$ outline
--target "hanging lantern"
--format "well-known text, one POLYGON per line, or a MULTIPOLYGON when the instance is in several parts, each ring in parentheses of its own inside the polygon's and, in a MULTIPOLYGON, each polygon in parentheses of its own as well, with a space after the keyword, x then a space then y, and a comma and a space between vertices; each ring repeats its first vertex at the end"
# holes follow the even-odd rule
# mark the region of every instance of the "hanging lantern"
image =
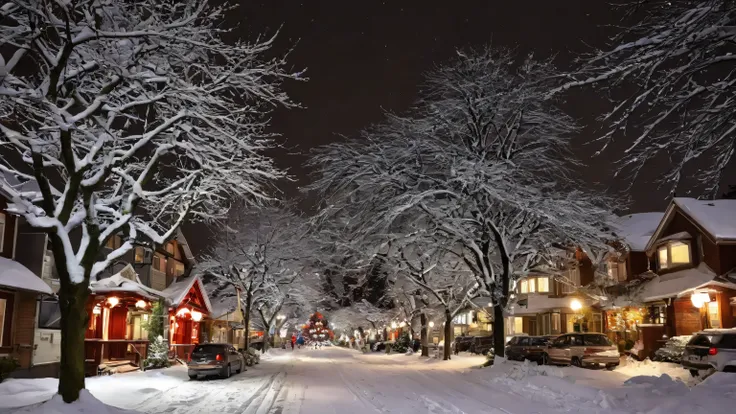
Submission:
POLYGON ((113 296, 107 299, 107 303, 109 304, 111 308, 116 306, 119 302, 119 298, 113 296))
POLYGON ((198 322, 202 320, 202 313, 197 311, 191 311, 191 316, 193 321, 198 322))
POLYGON ((190 313, 190 310, 187 308, 182 308, 177 312, 176 316, 179 317, 184 317, 185 315, 190 313))
POLYGON ((138 300, 135 305, 137 309, 144 309, 147 307, 147 303, 143 300, 138 300))

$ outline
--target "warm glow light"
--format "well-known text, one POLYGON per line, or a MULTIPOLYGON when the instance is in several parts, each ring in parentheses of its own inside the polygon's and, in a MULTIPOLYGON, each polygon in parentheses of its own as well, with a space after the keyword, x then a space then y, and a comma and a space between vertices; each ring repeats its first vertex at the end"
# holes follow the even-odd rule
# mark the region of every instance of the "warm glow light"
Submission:
POLYGON ((435 323, 432 321, 429 322, 429 327, 432 328, 434 327, 435 323))
POLYGON ((107 299, 107 301, 110 306, 110 307, 114 307, 119 303, 119 299, 116 297, 111 297, 107 299))
POLYGON ((190 313, 190 310, 187 308, 183 308, 179 310, 176 315, 179 317, 182 317, 188 313, 190 313))
POLYGON ((149 315, 147 314, 143 314, 143 319, 144 321, 148 321, 149 317, 149 315))
POLYGON ((191 316, 193 321, 198 322, 202 320, 202 313, 201 313, 197 311, 191 311, 191 316))
POLYGON ((403 328, 404 327, 406 326, 406 322, 403 322, 403 321, 398 325, 403 328))
POLYGON ((394 320, 391 324, 392 329, 396 329, 397 328, 397 324, 394 320))
POLYGON ((279 315, 278 314, 277 319, 281 320, 285 319, 285 315, 279 315))
POLYGON ((93 309, 93 314, 99 315, 100 313, 101 315, 101 310, 100 306, 95 306, 93 309))
POLYGON ((694 307, 699 308, 697 309, 702 308, 705 303, 709 303, 710 301, 710 296, 708 293, 702 292, 694 292, 691 296, 691 301, 694 307))
POLYGON ((581 308, 582 310, 582 303, 577 299, 573 299, 570 304, 570 308, 574 311, 578 312, 581 308))
POLYGON ((136 303, 136 308, 143 309, 144 309, 147 307, 147 303, 146 302, 142 300, 138 300, 136 303))

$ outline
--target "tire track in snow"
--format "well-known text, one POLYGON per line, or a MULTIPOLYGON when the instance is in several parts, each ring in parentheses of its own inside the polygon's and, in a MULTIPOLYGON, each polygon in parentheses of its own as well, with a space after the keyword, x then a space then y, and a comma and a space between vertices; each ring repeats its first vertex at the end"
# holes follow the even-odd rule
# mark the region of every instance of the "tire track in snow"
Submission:
POLYGON ((241 405, 238 411, 243 414, 266 414, 271 412, 274 407, 274 404, 286 380, 287 375, 285 371, 280 371, 272 376, 271 378, 256 390, 250 398, 241 405))

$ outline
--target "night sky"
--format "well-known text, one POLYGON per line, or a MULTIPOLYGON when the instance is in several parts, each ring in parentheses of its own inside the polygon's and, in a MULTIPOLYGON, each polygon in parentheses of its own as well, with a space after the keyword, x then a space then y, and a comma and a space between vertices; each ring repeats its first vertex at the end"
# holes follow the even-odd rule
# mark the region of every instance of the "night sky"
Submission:
MULTIPOLYGON (((308 181, 307 173, 300 166, 310 148, 354 135, 361 129, 380 120, 384 110, 402 112, 414 101, 424 72, 453 57, 456 49, 489 44, 517 48, 521 56, 533 51, 537 57, 556 56, 556 64, 563 69, 568 67, 575 54, 591 50, 591 46, 603 46, 613 31, 605 26, 619 22, 608 1, 592 0, 519 0, 515 1, 485 0, 363 1, 309 0, 241 0, 240 6, 228 20, 232 22, 239 21, 241 36, 252 41, 260 34, 272 34, 281 27, 275 51, 284 52, 296 45, 288 61, 297 69, 306 68, 309 82, 290 82, 284 87, 292 98, 304 105, 306 109, 275 112, 272 122, 273 131, 281 133, 289 149, 275 155, 280 166, 288 169, 298 183, 283 186, 287 196, 297 194, 297 186, 308 181)), ((590 160, 596 145, 585 145, 596 133, 593 127, 586 129, 576 141, 576 154, 590 166, 579 172, 589 182, 620 189, 621 185, 610 179, 610 164, 618 157, 614 152, 590 160)), ((593 90, 569 97, 565 109, 583 122, 594 125, 594 114, 607 107, 604 100, 594 98, 593 90)), ((634 196, 633 211, 663 210, 666 205, 666 192, 652 193, 652 185, 640 189, 642 196, 634 196)))

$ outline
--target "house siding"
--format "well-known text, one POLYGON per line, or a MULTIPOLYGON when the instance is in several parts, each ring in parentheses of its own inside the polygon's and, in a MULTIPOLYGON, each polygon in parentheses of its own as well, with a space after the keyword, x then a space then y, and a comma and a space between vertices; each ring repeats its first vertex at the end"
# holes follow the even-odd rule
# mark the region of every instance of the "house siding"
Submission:
POLYGON ((645 252, 631 251, 626 261, 627 273, 627 281, 633 280, 639 275, 645 273, 649 268, 649 259, 645 252))
POLYGON ((681 298, 674 301, 675 331, 676 335, 690 335, 699 331, 702 329, 702 316, 700 311, 693 306, 689 298, 681 298))
POLYGON ((721 274, 732 271, 736 272, 736 244, 730 244, 726 245, 721 245, 720 247, 719 254, 721 274))
POLYGON ((36 303, 37 297, 36 293, 18 291, 15 297, 15 319, 13 328, 14 332, 13 340, 16 350, 14 355, 18 360, 21 369, 28 369, 31 365, 33 352, 34 334, 36 315, 36 303))
MULTIPOLYGON (((708 234, 703 232, 701 228, 683 214, 679 208, 675 207, 672 218, 668 225, 664 228, 659 238, 661 238, 681 232, 688 232, 692 237, 691 242, 691 251, 693 262, 693 266, 698 266, 702 261, 717 274, 721 274, 729 269, 723 269, 719 255, 719 247, 711 238, 708 234)), ((663 274, 668 272, 662 271, 663 274)))

